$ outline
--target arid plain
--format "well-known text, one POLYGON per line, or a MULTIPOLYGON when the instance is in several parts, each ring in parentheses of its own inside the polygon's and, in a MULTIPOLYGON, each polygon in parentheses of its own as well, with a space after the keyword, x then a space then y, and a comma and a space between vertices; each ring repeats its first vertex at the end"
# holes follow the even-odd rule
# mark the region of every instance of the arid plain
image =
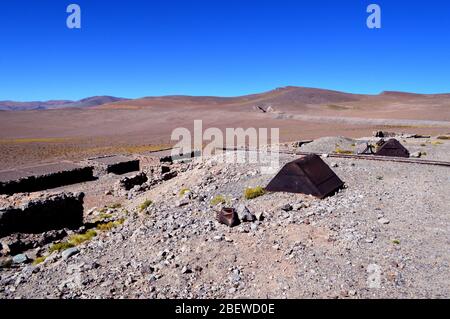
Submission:
POLYGON ((450 94, 425 95, 396 92, 384 92, 377 95, 359 95, 327 90, 297 87, 284 87, 263 93, 237 97, 201 97, 179 96, 151 97, 132 100, 100 97, 93 103, 75 103, 56 106, 58 102, 45 103, 9 104, 23 111, 12 111, 6 108, 0 114, 0 169, 7 169, 19 166, 70 159, 79 160, 89 156, 122 153, 137 153, 166 147, 176 143, 170 140, 173 129, 180 127, 193 128, 194 120, 203 120, 204 129, 211 127, 224 128, 255 127, 279 128, 282 142, 330 136, 358 137, 371 135, 374 130, 382 130, 433 135, 450 133, 450 94))

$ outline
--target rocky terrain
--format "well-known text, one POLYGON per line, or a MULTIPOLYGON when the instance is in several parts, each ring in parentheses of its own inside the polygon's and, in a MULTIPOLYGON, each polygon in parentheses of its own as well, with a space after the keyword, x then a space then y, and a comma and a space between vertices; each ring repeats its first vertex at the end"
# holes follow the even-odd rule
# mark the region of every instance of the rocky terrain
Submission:
MULTIPOLYGON (((450 187, 450 167, 322 157, 347 186, 338 193, 322 200, 301 194, 255 192, 255 196, 244 196, 248 188, 264 187, 275 176, 262 174, 259 164, 223 164, 218 156, 167 165, 156 164, 145 167, 142 173, 130 173, 123 176, 109 174, 95 181, 63 187, 48 192, 85 192, 85 226, 74 230, 66 229, 31 235, 15 234, 2 238, 0 281, 0 298, 450 298, 450 187), (231 228, 218 222, 215 215, 223 206, 236 208, 242 223, 231 228)), ((426 138, 418 139, 399 139, 412 152, 423 152, 423 158, 450 161, 450 143, 447 139, 426 138)), ((356 149, 364 142, 375 138, 352 139, 336 137, 320 139, 296 149, 287 143, 289 149, 327 153, 340 149, 356 149)), ((280 154, 281 166, 295 159, 296 155, 280 154)), ((3 196, 4 201, 10 200, 11 196, 3 196)))

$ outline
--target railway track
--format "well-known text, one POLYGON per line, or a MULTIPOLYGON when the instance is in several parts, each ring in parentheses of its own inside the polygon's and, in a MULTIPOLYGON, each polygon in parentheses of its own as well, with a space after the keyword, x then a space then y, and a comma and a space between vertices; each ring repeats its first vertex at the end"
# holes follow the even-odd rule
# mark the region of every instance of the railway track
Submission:
MULTIPOLYGON (((426 160, 422 159, 410 158, 392 157, 382 156, 357 154, 328 154, 328 157, 332 158, 357 159, 362 160, 383 161, 392 162, 405 163, 409 163, 426 165, 443 166, 450 167, 450 162, 442 161, 426 160)), ((316 153, 300 152, 292 152, 293 155, 303 155, 314 154, 316 153)))
MULTIPOLYGON (((439 166, 450 167, 450 162, 444 161, 427 160, 423 159, 410 158, 392 157, 371 155, 357 154, 340 154, 332 153, 327 155, 327 157, 332 158, 352 159, 363 160, 379 161, 388 162, 405 163, 426 165, 439 166)), ((322 153, 307 152, 303 152, 285 151, 282 150, 277 153, 282 154, 295 155, 304 156, 313 154, 321 156, 324 154, 322 153)), ((256 149, 252 149, 244 148, 246 149, 232 148, 224 148, 221 150, 228 151, 248 151, 246 152, 255 151, 260 151, 256 149)))

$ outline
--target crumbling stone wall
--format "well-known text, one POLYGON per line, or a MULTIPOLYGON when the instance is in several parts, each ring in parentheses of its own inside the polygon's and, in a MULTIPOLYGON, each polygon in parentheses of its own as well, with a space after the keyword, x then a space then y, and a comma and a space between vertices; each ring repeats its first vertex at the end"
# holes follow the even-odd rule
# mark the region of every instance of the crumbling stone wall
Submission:
POLYGON ((107 156, 88 159, 89 163, 94 166, 94 175, 98 177, 110 173, 120 175, 140 170, 140 163, 139 159, 127 157, 119 155, 113 156, 107 156))
POLYGON ((60 193, 34 199, 18 207, 13 206, 0 208, 0 236, 5 236, 14 233, 39 233, 51 230, 66 228, 73 229, 80 227, 83 223, 83 207, 84 193, 60 193))
POLYGON ((119 182, 119 187, 127 191, 132 189, 133 187, 141 185, 147 182, 149 180, 148 179, 147 175, 143 172, 131 176, 122 178, 119 182))
MULTIPOLYGON (((24 172, 23 176, 12 180, 0 181, 0 194, 7 194, 9 195, 19 193, 35 192, 83 182, 94 180, 93 171, 93 167, 88 166, 86 167, 78 167, 51 172, 43 174, 37 174, 35 175, 24 172)), ((22 172, 18 171, 19 175, 22 172)))

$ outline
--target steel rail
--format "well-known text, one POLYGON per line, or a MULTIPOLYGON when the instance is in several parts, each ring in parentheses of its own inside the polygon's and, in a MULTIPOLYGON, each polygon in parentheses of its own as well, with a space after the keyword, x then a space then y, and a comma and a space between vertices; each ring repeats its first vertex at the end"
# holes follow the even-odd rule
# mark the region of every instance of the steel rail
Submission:
MULTIPOLYGON (((404 163, 415 164, 428 165, 450 167, 450 162, 444 161, 427 160, 415 158, 409 158, 393 157, 372 155, 358 154, 348 154, 326 153, 326 158, 327 157, 334 158, 350 159, 367 160, 389 162, 404 163)), ((282 154, 293 155, 297 155, 304 156, 313 154, 321 156, 325 154, 325 153, 305 152, 285 151, 281 150, 276 153, 282 154)), ((248 152, 253 151, 263 151, 258 149, 238 148, 218 148, 224 151, 244 151, 248 152)), ((264 150, 264 151, 269 152, 270 151, 264 150)))

